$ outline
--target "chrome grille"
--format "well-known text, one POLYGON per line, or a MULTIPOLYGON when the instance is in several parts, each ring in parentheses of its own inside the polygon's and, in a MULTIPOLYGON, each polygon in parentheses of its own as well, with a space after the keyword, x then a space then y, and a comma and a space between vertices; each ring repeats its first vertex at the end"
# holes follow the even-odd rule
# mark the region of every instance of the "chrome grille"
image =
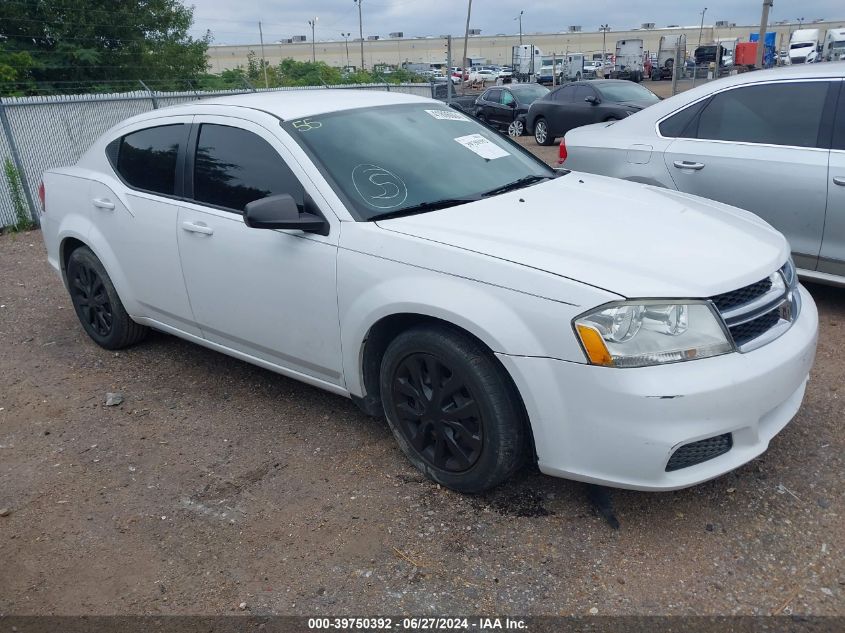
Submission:
POLYGON ((800 295, 797 290, 797 280, 791 260, 783 268, 764 279, 736 290, 720 294, 710 298, 720 314, 729 332, 738 351, 747 352, 765 345, 781 335, 788 329, 800 310, 800 295))

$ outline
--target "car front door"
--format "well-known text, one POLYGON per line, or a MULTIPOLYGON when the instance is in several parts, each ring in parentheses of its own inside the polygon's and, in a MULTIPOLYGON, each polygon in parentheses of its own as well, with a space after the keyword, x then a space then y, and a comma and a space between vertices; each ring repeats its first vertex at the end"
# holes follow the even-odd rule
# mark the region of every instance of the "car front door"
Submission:
POLYGON ((325 384, 342 386, 340 339, 336 293, 336 264, 339 224, 300 165, 294 160, 282 141, 271 131, 258 124, 241 119, 213 116, 196 116, 187 155, 186 196, 192 199, 180 208, 178 223, 179 246, 186 286, 197 322, 206 340, 325 384), (254 200, 277 194, 290 194, 302 209, 321 214, 332 224, 327 236, 293 230, 250 229, 243 221, 244 205, 254 200))
MULTIPOLYGON (((196 327, 182 278, 177 239, 177 223, 182 185, 177 166, 184 157, 193 116, 171 116, 135 124, 128 128, 108 145, 107 155, 115 174, 90 182, 90 196, 94 219, 92 231, 100 237, 92 236, 91 242, 97 247, 110 248, 121 269, 109 271, 123 293, 122 298, 132 316, 150 318, 162 324, 199 337, 201 331, 196 327)), ((98 253, 107 260, 111 259, 106 253, 98 253)))
POLYGON ((841 85, 830 153, 827 185, 828 197, 824 233, 818 268, 819 272, 845 276, 845 80, 841 85))
POLYGON ((574 95, 573 113, 568 130, 577 127, 597 122, 599 121, 599 111, 601 107, 599 104, 599 96, 593 88, 585 84, 581 84, 577 88, 574 95), (586 100, 591 97, 596 100, 590 103, 586 100))
POLYGON ((798 268, 816 269, 822 240, 827 202, 829 145, 829 127, 821 123, 832 114, 834 87, 838 90, 839 81, 780 81, 731 88, 714 94, 684 130, 682 136, 671 143, 664 154, 666 165, 678 190, 712 199, 748 210, 763 218, 788 238, 798 268))

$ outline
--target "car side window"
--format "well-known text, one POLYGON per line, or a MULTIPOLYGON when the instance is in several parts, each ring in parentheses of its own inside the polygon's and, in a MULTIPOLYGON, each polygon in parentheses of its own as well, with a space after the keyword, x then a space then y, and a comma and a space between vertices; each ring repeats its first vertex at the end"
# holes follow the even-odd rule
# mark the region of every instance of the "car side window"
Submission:
POLYGON ((488 102, 495 103, 499 103, 501 99, 501 95, 502 91, 499 89, 491 89, 485 98, 488 102))
POLYGON ((268 142, 252 132, 238 128, 215 124, 202 124, 199 131, 194 162, 193 197, 197 202, 206 203, 242 213, 249 202, 273 195, 290 194, 302 209, 304 202, 304 191, 302 185, 277 152, 268 142))
POLYGON ((572 102, 575 91, 575 86, 569 85, 561 88, 554 92, 552 96, 554 101, 560 103, 567 103, 572 102))
POLYGON ((817 147, 820 126, 830 83, 825 81, 811 82, 784 82, 742 87, 715 94, 699 115, 697 135, 699 139, 718 140, 805 147, 817 147))
POLYGON ((580 85, 576 87, 574 94, 573 99, 576 104, 585 104, 585 99, 589 96, 595 96, 591 88, 583 85, 580 85))
POLYGON ((668 138, 696 138, 696 132, 697 116, 708 101, 706 98, 683 109, 662 121, 659 125, 659 130, 661 135, 668 138))
POLYGON ((515 101, 514 97, 510 91, 504 90, 502 92, 501 105, 509 105, 515 101))
POLYGON ((109 144, 107 153, 114 168, 126 183, 132 187, 142 190, 171 196, 175 194, 176 165, 180 146, 186 134, 184 124, 173 124, 142 129, 124 136, 109 144))

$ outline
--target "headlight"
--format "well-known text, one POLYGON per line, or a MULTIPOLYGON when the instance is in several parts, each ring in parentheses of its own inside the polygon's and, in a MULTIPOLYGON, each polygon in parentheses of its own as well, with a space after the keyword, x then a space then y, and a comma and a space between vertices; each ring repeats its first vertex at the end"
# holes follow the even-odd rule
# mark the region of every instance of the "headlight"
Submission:
POLYGON ((721 321, 708 302, 690 300, 683 303, 669 303, 658 301, 645 300, 611 303, 574 319, 574 327, 589 361, 593 364, 621 368, 650 366, 717 356, 734 350, 724 330, 721 321))
POLYGON ((792 257, 790 257, 781 269, 784 280, 788 288, 794 288, 797 284, 797 275, 795 266, 792 257))

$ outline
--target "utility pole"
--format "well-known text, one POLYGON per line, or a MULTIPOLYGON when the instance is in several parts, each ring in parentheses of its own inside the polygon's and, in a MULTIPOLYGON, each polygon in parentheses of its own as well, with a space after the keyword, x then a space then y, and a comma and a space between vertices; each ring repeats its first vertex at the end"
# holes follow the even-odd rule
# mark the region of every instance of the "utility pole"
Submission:
POLYGON ((765 39, 770 8, 773 6, 773 0, 763 0, 759 37, 756 55, 756 60, 755 64, 756 68, 762 68, 765 45, 765 39))
POLYGON ((513 19, 519 21, 519 41, 520 47, 523 43, 522 32, 522 16, 525 10, 521 10, 518 16, 513 19))
POLYGON ((261 55, 261 62, 263 73, 265 88, 269 88, 266 64, 265 58, 262 25, 260 20, 258 24, 259 28, 260 41, 261 55))
POLYGON ((346 58, 346 68, 348 72, 350 62, 349 58, 348 39, 351 34, 350 32, 344 33, 342 31, 341 36, 345 38, 346 58))
POLYGON ((308 23, 311 27, 312 33, 312 63, 316 63, 316 59, 315 36, 315 31, 316 23, 319 17, 314 17, 313 19, 308 21, 308 23))
POLYGON ((358 5, 359 21, 360 50, 361 52, 361 71, 363 71, 365 66, 364 57, 364 41, 363 37, 362 16, 362 0, 353 0, 354 3, 358 5))
POLYGON ((701 19, 700 30, 699 34, 698 47, 702 46, 701 45, 702 39, 703 27, 704 17, 707 10, 706 6, 701 13, 701 19))
MULTIPOLYGON (((463 73, 467 72, 467 82, 469 79, 469 75, 467 54, 468 42, 469 29, 471 13, 472 0, 468 0, 468 8, 465 32, 463 54, 463 61, 462 80, 463 78, 463 73)), ((465 93, 466 85, 462 83, 462 93, 465 93)))
POLYGON ((609 24, 603 24, 599 26, 603 36, 603 45, 602 64, 601 69, 602 67, 602 76, 604 76, 604 72, 606 61, 606 34, 610 29, 609 24))

